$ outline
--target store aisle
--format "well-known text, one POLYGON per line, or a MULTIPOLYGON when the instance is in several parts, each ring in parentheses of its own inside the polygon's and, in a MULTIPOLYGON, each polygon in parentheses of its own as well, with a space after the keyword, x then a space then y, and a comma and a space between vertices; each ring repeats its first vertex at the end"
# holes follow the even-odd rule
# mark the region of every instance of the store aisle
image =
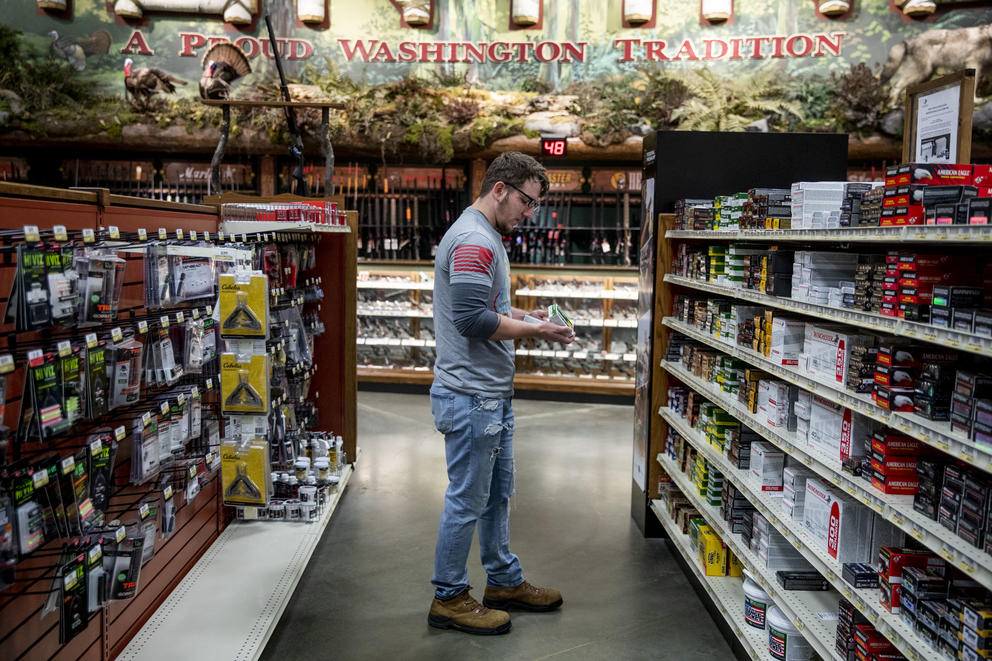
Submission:
MULTIPOLYGON (((565 603, 557 613, 512 613, 513 629, 506 635, 489 637, 432 629, 427 624, 434 545, 446 483, 442 438, 433 428, 427 396, 361 392, 358 401, 360 461, 345 496, 264 653, 262 659, 497 659, 730 659, 733 655, 662 540, 644 540, 629 516, 632 407, 519 400, 515 402, 517 479, 511 517, 511 542, 529 581, 561 589, 565 603)), ((475 545, 468 564, 475 597, 480 599, 486 582, 475 545)))

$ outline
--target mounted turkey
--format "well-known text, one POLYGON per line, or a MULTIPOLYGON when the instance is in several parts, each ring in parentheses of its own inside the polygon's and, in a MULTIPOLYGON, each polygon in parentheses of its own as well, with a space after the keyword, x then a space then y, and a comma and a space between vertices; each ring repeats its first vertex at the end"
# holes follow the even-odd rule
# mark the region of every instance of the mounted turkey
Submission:
POLYGON ((231 83, 251 72, 249 60, 241 48, 231 42, 221 42, 213 45, 207 50, 202 59, 203 72, 199 84, 201 98, 212 99, 230 99, 231 83))
POLYGON ((78 71, 82 71, 86 65, 85 60, 88 55, 108 55, 111 42, 111 36, 107 30, 97 30, 88 37, 82 37, 60 36, 57 31, 53 30, 48 33, 51 39, 50 50, 51 56, 67 62, 78 71))
POLYGON ((187 82, 166 73, 158 69, 147 67, 142 67, 132 70, 133 62, 132 58, 127 58, 124 63, 125 85, 126 92, 136 101, 143 103, 147 102, 158 92, 175 93, 174 83, 186 86, 187 82))

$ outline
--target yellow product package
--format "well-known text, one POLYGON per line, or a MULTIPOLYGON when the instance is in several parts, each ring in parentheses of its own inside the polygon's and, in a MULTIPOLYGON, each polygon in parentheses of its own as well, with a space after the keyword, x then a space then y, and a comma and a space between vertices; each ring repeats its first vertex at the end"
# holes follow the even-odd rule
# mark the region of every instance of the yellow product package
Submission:
POLYGON ((699 555, 705 576, 724 576, 726 571, 725 560, 727 548, 720 538, 709 526, 701 529, 698 543, 699 555))
POLYGON ((267 337, 268 329, 268 280, 264 274, 246 273, 244 274, 223 274, 219 276, 219 316, 221 337, 267 337))
POLYGON ((271 467, 269 461, 268 444, 262 439, 256 439, 247 444, 239 444, 233 441, 224 441, 221 446, 221 476, 224 505, 267 506, 271 490, 271 467))
POLYGON ((269 372, 267 355, 253 355, 247 360, 239 360, 234 353, 226 353, 221 355, 221 403, 223 412, 248 413, 267 413, 269 405, 269 372))

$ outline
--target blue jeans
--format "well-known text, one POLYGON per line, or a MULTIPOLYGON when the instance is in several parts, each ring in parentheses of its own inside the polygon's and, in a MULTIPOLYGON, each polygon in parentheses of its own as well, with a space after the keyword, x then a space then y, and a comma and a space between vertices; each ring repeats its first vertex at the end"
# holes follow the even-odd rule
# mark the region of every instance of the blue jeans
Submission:
POLYGON ((489 398, 460 394, 436 384, 431 387, 431 405, 436 428, 445 436, 446 459, 449 482, 436 545, 434 574, 431 581, 438 599, 449 600, 468 588, 467 560, 476 526, 478 530, 482 564, 486 571, 488 585, 506 587, 519 585, 523 580, 518 558, 509 549, 509 502, 514 486, 514 463, 512 445, 514 420, 511 398, 489 398))

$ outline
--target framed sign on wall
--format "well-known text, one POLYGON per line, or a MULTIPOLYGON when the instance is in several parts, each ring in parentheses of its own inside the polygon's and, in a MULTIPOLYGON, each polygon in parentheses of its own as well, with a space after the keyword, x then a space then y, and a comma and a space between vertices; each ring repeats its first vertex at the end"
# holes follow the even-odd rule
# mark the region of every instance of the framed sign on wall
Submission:
POLYGON ((975 69, 967 69, 907 89, 905 104, 905 118, 903 144, 903 163, 970 163, 975 86, 975 69))

